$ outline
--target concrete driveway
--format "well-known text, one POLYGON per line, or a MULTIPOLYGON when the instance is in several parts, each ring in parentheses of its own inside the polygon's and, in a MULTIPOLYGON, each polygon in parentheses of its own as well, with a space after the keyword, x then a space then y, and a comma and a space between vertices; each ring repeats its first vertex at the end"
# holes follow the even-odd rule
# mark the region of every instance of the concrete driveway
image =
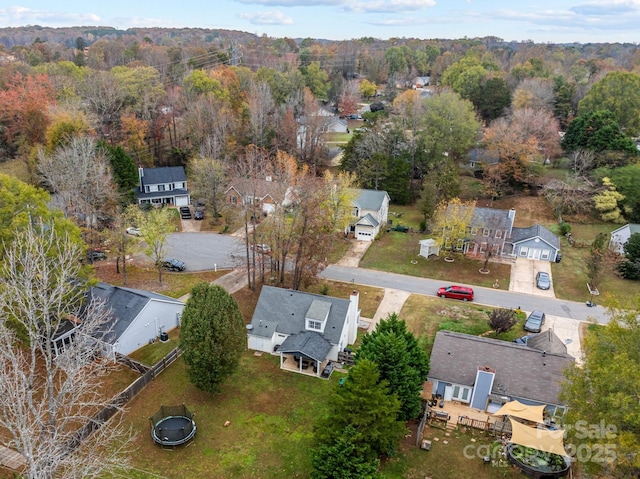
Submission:
POLYGON ((547 297, 555 298, 553 286, 553 279, 551 273, 551 265, 548 261, 536 260, 532 260, 518 257, 511 267, 511 275, 509 291, 547 297), (541 290, 536 287, 536 275, 540 270, 548 273, 551 279, 551 288, 548 290, 541 290))
POLYGON ((545 323, 542 328, 542 332, 551 329, 559 339, 560 338, 567 348, 567 353, 575 358, 577 364, 582 364, 582 356, 580 336, 580 328, 581 322, 572 319, 556 316, 546 315, 545 323))

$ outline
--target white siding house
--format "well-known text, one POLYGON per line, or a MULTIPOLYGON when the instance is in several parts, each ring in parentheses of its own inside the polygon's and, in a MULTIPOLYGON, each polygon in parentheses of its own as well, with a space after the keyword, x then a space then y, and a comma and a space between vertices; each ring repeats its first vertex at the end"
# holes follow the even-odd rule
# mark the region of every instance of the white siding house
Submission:
POLYGON ((640 233, 640 224, 627 224, 611 232, 609 246, 611 250, 616 252, 620 254, 624 254, 624 246, 629 239, 632 234, 636 233, 640 233))
POLYGON ((373 241, 379 233, 381 228, 387 225, 390 198, 386 191, 370 190, 357 190, 357 195, 353 202, 352 216, 354 217, 354 221, 349 227, 347 231, 353 233, 356 240, 373 241))
POLYGON ((110 357, 118 353, 127 355, 157 339, 162 332, 167 332, 179 326, 182 313, 185 305, 181 301, 152 292, 114 286, 104 283, 99 283, 89 291, 90 297, 102 301, 109 312, 110 320, 105 324, 103 341, 110 357))
POLYGON ((187 181, 185 172, 183 167, 177 165, 177 167, 143 168, 138 168, 139 178, 139 186, 136 191, 137 200, 139 204, 145 204, 161 205, 165 204, 177 206, 188 206, 190 203, 190 196, 187 187, 187 181))

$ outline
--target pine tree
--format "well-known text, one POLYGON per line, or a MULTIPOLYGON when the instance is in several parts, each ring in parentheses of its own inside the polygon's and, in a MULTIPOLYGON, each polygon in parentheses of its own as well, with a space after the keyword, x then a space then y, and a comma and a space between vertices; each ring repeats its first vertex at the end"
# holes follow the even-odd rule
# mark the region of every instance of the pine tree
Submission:
POLYGON ((180 344, 184 360, 188 367, 188 374, 191 382, 198 388, 208 392, 218 392, 222 381, 236 370, 242 353, 246 345, 246 335, 243 318, 236 302, 222 287, 202 282, 193 288, 182 315, 180 344))
POLYGON ((367 359, 375 363, 382 379, 388 381, 391 388, 398 396, 401 402, 398 419, 406 421, 419 416, 421 405, 420 394, 429 369, 428 357, 420 347, 414 335, 406 329, 406 323, 398 318, 397 313, 392 313, 380 322, 373 333, 365 336, 356 354, 356 363, 362 360, 367 359))

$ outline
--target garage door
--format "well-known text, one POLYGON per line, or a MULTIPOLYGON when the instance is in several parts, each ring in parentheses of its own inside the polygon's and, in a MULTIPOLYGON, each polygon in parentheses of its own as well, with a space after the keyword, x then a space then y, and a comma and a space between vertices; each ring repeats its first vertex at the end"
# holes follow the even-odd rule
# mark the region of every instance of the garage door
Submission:
POLYGON ((372 241, 373 239, 373 234, 369 232, 364 232, 358 231, 357 238, 359 240, 368 241, 372 241))

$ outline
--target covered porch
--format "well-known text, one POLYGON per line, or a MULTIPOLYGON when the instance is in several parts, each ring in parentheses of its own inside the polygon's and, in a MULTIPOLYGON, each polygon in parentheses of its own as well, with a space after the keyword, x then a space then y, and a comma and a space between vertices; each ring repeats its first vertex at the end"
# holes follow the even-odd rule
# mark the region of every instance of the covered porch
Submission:
POLYGON ((279 346, 278 351, 280 358, 280 365, 281 369, 307 375, 320 377, 325 369, 331 361, 328 356, 332 348, 331 344, 319 334, 311 331, 305 331, 298 334, 292 335, 286 338, 284 342, 279 346))

